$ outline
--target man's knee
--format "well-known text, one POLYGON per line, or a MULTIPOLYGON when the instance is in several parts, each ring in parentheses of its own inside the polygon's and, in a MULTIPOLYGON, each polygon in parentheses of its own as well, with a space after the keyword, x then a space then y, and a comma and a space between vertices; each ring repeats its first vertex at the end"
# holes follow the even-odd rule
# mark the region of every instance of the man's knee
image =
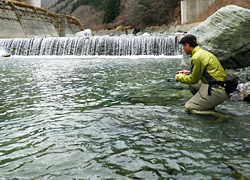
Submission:
POLYGON ((186 101, 185 107, 184 105, 185 111, 190 112, 193 110, 200 110, 198 111, 208 110, 212 108, 207 107, 203 104, 199 102, 198 104, 198 102, 188 101, 187 103, 186 101))

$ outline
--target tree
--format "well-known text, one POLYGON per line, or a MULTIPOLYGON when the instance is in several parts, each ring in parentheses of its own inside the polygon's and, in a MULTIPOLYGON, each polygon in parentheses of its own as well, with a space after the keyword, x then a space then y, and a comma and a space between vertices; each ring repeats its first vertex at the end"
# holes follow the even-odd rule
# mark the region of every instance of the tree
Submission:
POLYGON ((71 10, 71 13, 75 11, 79 6, 84 5, 90 5, 98 9, 102 9, 102 5, 104 0, 76 0, 78 1, 74 2, 71 10))
POLYGON ((142 30, 147 27, 150 26, 168 24, 170 20, 173 20, 171 18, 173 15, 174 10, 179 6, 180 0, 156 0, 158 1, 152 0, 127 0, 127 2, 124 6, 124 10, 125 14, 124 17, 124 21, 127 25, 131 25, 136 28, 140 30, 142 30))
POLYGON ((115 18, 119 15, 120 11, 120 0, 106 0, 104 4, 104 12, 103 23, 109 23, 113 22, 115 18))

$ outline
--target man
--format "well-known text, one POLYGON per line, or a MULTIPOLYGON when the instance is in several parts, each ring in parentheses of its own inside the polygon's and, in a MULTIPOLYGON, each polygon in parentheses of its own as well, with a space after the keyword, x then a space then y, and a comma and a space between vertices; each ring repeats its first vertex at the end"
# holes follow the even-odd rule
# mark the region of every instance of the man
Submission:
POLYGON ((210 114, 214 115, 211 110, 214 110, 215 106, 223 102, 229 98, 229 96, 223 88, 216 84, 212 86, 211 91, 211 96, 208 92, 209 87, 209 83, 215 81, 224 81, 227 76, 223 68, 217 58, 211 53, 200 48, 197 43, 196 37, 192 35, 186 35, 180 40, 179 44, 182 44, 183 49, 187 55, 191 55, 191 71, 184 70, 176 72, 175 80, 184 83, 189 84, 190 91, 194 95, 185 105, 185 110, 186 110, 192 113, 201 114, 210 114))

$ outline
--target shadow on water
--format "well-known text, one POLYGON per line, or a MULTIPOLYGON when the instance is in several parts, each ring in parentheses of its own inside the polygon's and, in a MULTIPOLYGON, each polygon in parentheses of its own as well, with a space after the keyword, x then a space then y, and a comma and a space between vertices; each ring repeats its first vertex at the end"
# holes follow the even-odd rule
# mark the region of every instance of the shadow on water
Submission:
POLYGON ((187 88, 180 86, 174 84, 176 83, 166 84, 164 82, 160 84, 155 84, 155 86, 148 86, 138 90, 132 92, 127 98, 130 102, 135 103, 143 103, 143 104, 152 106, 154 105, 165 106, 169 105, 174 106, 174 105, 183 104, 189 95, 189 91, 187 88))

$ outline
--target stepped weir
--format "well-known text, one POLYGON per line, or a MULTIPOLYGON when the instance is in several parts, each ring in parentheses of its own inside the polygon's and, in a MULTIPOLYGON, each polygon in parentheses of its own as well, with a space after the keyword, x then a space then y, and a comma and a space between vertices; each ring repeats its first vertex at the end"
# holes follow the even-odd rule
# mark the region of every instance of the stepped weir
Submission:
POLYGON ((0 39, 0 48, 4 50, 12 55, 31 56, 51 56, 55 55, 59 56, 74 55, 78 56, 85 55, 89 56, 102 55, 120 56, 143 55, 178 55, 182 54, 181 46, 178 43, 181 36, 169 35, 167 36, 103 36, 81 37, 61 37, 39 38, 22 38, 4 39, 0 39))

